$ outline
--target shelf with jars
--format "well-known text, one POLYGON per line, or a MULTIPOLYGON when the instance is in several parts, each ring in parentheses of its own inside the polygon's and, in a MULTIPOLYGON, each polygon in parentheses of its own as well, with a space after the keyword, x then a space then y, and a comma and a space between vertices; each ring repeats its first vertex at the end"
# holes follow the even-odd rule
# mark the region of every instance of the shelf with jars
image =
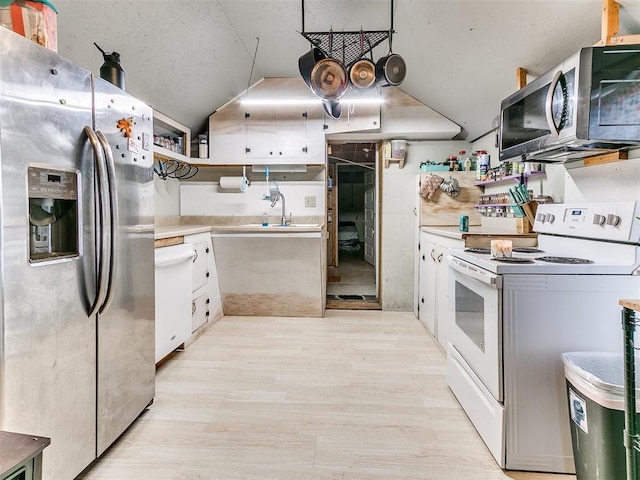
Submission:
MULTIPOLYGON (((488 178, 479 180, 473 184, 481 187, 514 181, 525 183, 530 179, 543 178, 547 175, 544 171, 532 171, 524 173, 520 173, 512 174, 512 173, 501 175, 498 170, 497 172, 489 173, 488 178)), ((492 169, 491 172, 497 169, 492 169)))
POLYGON ((154 111, 153 133, 154 153, 154 158, 165 160, 177 160, 183 162, 190 162, 191 131, 190 128, 183 125, 158 111, 154 111))

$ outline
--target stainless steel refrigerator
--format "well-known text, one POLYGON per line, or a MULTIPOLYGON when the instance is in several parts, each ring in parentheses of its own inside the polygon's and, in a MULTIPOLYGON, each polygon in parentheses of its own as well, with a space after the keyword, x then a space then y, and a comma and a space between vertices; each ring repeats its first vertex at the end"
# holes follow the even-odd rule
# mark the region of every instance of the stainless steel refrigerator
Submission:
POLYGON ((73 479, 111 444, 155 398, 154 327, 153 179, 152 172, 152 109, 119 89, 50 51, 6 29, 0 28, 0 345, 0 429, 50 437, 51 443, 42 456, 45 480, 73 479))

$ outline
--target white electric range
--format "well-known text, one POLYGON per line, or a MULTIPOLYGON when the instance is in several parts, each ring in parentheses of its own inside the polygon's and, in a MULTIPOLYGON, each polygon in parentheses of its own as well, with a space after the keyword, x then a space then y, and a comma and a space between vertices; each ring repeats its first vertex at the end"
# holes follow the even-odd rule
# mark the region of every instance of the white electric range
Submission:
POLYGON ((574 468, 561 353, 581 350, 622 351, 619 298, 640 298, 640 202, 626 202, 590 204, 543 204, 538 207, 534 229, 538 234, 538 251, 514 249, 511 260, 492 259, 489 251, 470 250, 449 250, 449 333, 447 379, 450 387, 500 466, 507 469, 565 473, 574 473, 574 468))

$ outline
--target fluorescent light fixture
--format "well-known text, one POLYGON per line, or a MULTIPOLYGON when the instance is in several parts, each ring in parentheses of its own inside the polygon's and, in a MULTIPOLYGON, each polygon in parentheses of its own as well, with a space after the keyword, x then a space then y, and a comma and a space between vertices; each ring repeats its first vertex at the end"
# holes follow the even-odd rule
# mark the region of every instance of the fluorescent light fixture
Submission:
POLYGON ((377 97, 345 97, 340 99, 339 101, 341 104, 356 105, 377 105, 385 103, 385 99, 379 96, 377 97))
MULTIPOLYGON (((318 98, 283 98, 279 99, 275 98, 245 98, 240 101, 240 105, 267 106, 285 106, 308 105, 319 105, 322 101, 318 98)), ((344 97, 339 100, 339 103, 349 105, 378 105, 385 102, 384 98, 380 97, 344 97)))
POLYGON ((288 105, 294 106, 297 105, 304 105, 321 104, 321 100, 317 98, 284 98, 280 99, 272 98, 245 98, 240 101, 241 105, 262 105, 266 106, 281 105, 279 106, 288 105))

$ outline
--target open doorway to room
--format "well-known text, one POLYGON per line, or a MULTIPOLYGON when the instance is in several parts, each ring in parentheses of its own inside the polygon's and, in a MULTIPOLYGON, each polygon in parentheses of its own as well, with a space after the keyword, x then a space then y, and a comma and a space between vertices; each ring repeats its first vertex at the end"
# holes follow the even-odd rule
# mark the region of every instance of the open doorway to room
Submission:
POLYGON ((379 309, 378 289, 379 283, 377 236, 378 201, 377 146, 375 142, 354 142, 350 143, 330 143, 328 147, 328 176, 327 215, 329 232, 327 246, 327 308, 370 309, 379 309))

